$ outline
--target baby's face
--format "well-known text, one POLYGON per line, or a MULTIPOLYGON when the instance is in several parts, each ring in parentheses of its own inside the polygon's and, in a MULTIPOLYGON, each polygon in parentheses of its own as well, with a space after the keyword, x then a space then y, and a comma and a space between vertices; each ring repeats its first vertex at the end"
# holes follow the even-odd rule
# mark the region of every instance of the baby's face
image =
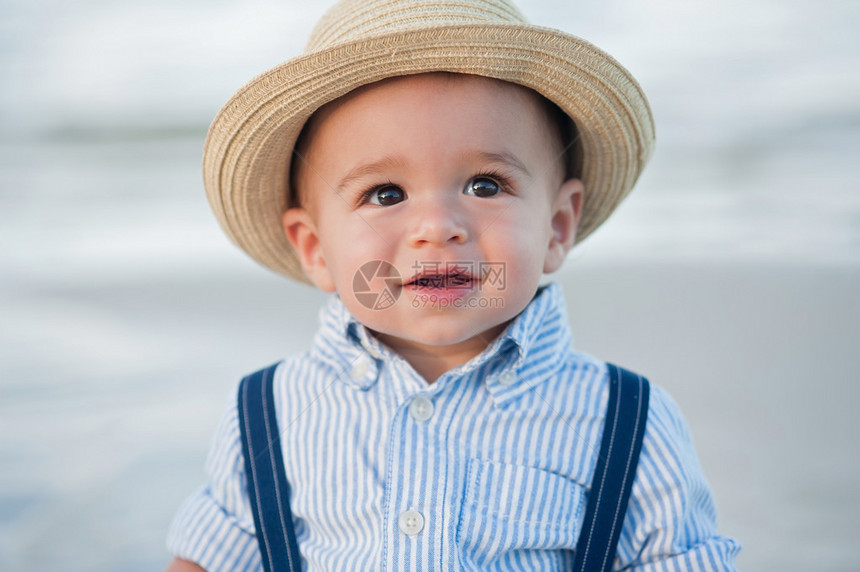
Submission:
POLYGON ((320 289, 337 292, 355 317, 401 352, 412 346, 445 350, 461 346, 482 349, 530 302, 543 272, 556 271, 573 242, 582 193, 579 180, 564 181, 561 142, 539 97, 529 90, 502 81, 450 74, 428 74, 391 79, 356 91, 318 112, 310 128, 295 178, 304 207, 287 212, 284 225, 308 275, 320 289))

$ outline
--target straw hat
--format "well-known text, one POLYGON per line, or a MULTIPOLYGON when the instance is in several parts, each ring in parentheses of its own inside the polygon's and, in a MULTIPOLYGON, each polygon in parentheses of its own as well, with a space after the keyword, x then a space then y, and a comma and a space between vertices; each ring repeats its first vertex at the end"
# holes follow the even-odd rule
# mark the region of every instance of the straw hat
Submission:
POLYGON ((577 154, 582 154, 582 180, 586 190, 577 241, 584 239, 607 218, 631 189, 652 152, 655 131, 647 100, 634 78, 609 55, 581 39, 556 30, 530 25, 508 0, 343 0, 324 15, 314 30, 304 53, 258 76, 237 92, 217 114, 208 132, 203 159, 204 183, 211 206, 228 236, 258 262, 284 275, 307 282, 296 255, 282 232, 281 219, 290 202, 289 173, 292 150, 304 124, 319 107, 363 85, 394 76, 440 71, 479 75, 523 85, 545 96, 573 119, 579 135, 577 154))

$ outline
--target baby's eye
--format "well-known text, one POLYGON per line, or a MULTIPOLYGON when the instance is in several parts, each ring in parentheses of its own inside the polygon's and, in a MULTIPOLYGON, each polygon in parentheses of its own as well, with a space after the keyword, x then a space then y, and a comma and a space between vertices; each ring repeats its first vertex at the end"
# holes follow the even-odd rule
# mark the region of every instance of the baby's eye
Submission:
POLYGON ((405 200, 406 196, 404 191, 397 186, 389 184, 373 189, 366 194, 366 201, 372 204, 383 206, 391 206, 405 200))
POLYGON ((501 191, 499 184, 487 177, 475 177, 469 181, 464 191, 465 194, 483 198, 491 197, 496 195, 501 191))

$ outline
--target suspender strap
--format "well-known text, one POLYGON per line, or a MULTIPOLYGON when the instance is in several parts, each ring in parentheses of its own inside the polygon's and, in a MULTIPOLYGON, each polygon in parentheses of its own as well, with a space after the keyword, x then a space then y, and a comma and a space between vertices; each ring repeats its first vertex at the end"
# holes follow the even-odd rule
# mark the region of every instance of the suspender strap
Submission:
POLYGON ((275 411, 273 388, 274 373, 278 363, 243 379, 239 386, 238 403, 239 420, 248 489, 264 571, 269 572, 301 571, 301 564, 289 502, 290 489, 285 474, 275 411))
POLYGON ((642 443, 647 417, 649 394, 649 385, 647 379, 611 364, 607 364, 609 372, 609 397, 600 451, 591 487, 584 523, 576 548, 575 572, 594 572, 611 570, 631 491, 642 443))

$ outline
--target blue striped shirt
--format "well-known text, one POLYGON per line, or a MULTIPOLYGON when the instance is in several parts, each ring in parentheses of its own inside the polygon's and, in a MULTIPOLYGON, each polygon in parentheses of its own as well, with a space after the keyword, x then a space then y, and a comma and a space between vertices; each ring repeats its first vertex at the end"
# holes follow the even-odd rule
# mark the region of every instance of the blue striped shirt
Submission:
MULTIPOLYGON (((321 313, 321 327, 309 352, 281 363, 276 372, 275 391, 286 474, 292 488, 291 505, 304 566, 310 570, 571 570, 599 447, 608 393, 606 364, 574 350, 559 285, 545 287, 530 304, 484 352, 428 385, 402 358, 377 341, 350 315, 336 295, 321 313)), ((669 395, 652 386, 648 423, 637 473, 614 565, 615 569, 652 570, 733 570, 739 544, 716 533, 714 501, 697 459, 686 423, 669 395)), ((220 424, 207 463, 208 481, 183 506, 171 526, 168 541, 170 551, 211 571, 262 569, 247 495, 235 399, 220 424)))

